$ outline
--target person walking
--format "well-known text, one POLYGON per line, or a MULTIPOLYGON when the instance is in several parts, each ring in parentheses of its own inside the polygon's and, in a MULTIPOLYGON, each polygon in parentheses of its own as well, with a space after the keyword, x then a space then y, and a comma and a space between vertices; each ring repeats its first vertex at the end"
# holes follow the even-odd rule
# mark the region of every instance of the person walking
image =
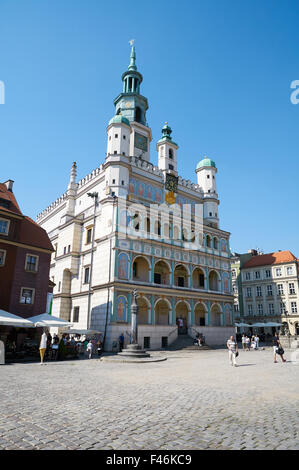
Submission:
POLYGON ((250 339, 247 335, 245 339, 246 350, 249 351, 250 351, 250 339))
POLYGON ((89 355, 89 359, 93 358, 92 357, 93 349, 93 344, 91 340, 90 340, 87 345, 87 349, 86 349, 89 355))
POLYGON ((256 334, 255 336, 256 348, 257 350, 259 347, 259 336, 256 334))
POLYGON ((246 337, 244 333, 243 332, 242 339, 242 346, 243 350, 246 350, 246 337))
POLYGON ((227 344, 227 345, 229 356, 229 362, 232 366, 237 367, 236 358, 238 355, 238 345, 234 338, 234 336, 232 336, 228 339, 227 344))
POLYGON ((119 352, 122 352, 122 350, 124 347, 124 335, 122 332, 121 335, 119 337, 119 352))
POLYGON ((278 334, 276 331, 272 341, 273 345, 273 353, 274 363, 278 363, 276 354, 278 354, 281 358, 282 362, 286 362, 286 358, 285 360, 283 356, 284 352, 284 351, 281 345, 278 334))
POLYGON ((42 335, 41 337, 39 349, 40 353, 40 357, 41 361, 40 364, 43 365, 44 363, 44 358, 47 347, 47 337, 46 330, 44 330, 42 335))

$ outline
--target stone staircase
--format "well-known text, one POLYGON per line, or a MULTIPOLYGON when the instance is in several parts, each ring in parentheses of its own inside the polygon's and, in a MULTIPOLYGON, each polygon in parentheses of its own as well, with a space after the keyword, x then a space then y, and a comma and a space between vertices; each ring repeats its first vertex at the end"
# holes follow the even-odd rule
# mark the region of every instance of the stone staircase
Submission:
POLYGON ((178 335, 177 339, 169 346, 165 349, 169 351, 173 351, 182 350, 187 352, 189 351, 193 351, 208 350, 213 349, 207 345, 202 346, 200 347, 196 345, 194 345, 194 339, 192 338, 187 334, 183 335, 178 335))

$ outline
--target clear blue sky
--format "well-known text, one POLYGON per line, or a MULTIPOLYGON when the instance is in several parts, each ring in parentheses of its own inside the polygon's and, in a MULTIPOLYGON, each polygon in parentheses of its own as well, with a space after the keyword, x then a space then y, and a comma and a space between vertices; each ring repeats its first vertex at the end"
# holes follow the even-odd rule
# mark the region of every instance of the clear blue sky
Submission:
POLYGON ((164 122, 168 121, 173 129, 173 138, 179 145, 179 174, 195 182, 195 165, 206 154, 216 161, 218 169, 217 183, 221 202, 219 209, 221 228, 231 231, 231 250, 242 252, 257 246, 266 252, 290 248, 299 258, 298 183, 298 136, 299 106, 290 103, 290 83, 299 78, 299 1, 287 0, 200 0, 135 2, 90 0, 0 0, 0 79, 6 83, 6 105, 0 105, 0 182, 10 178, 15 180, 15 193, 23 211, 32 218, 66 190, 72 161, 77 161, 79 179, 103 162, 106 149, 106 126, 114 111, 113 100, 122 89, 121 76, 128 66, 130 49, 128 42, 132 37, 136 40, 137 66, 143 75, 142 92, 149 100, 148 121, 153 133, 152 161, 156 162, 155 142, 159 139, 164 122))

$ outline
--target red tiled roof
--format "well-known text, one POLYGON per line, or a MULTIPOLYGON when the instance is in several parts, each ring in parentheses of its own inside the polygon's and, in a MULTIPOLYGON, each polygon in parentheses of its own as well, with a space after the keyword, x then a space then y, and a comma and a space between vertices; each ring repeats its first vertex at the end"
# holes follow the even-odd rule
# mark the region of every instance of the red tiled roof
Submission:
POLYGON ((277 251, 279 252, 275 252, 267 254, 254 256, 243 265, 243 269, 245 268, 249 268, 259 266, 266 266, 276 264, 284 263, 294 261, 296 260, 296 257, 289 251, 277 251))
POLYGON ((35 222, 28 217, 24 217, 23 221, 22 219, 19 235, 19 241, 25 244, 31 245, 37 247, 49 250, 54 251, 53 247, 48 236, 46 231, 35 222))
POLYGON ((21 211, 14 195, 11 191, 9 191, 4 183, 0 183, 0 198, 4 199, 10 202, 9 208, 2 207, 0 202, 0 210, 4 210, 8 212, 15 213, 22 216, 22 220, 20 221, 18 237, 18 242, 38 248, 54 251, 53 247, 47 234, 46 231, 30 218, 23 215, 21 211))
POLYGON ((0 204, 0 209, 3 210, 10 212, 16 213, 20 215, 22 215, 21 211, 14 195, 11 191, 9 191, 4 183, 0 183, 0 199, 4 199, 6 201, 10 202, 8 209, 0 204))

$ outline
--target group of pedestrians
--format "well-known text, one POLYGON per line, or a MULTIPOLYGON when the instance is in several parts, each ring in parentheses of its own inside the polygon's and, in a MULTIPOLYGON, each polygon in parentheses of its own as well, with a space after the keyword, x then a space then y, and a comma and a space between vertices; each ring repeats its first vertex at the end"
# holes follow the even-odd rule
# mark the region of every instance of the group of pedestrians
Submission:
POLYGON ((242 336, 242 346, 243 350, 248 351, 253 350, 257 350, 259 347, 259 343, 260 339, 259 339, 258 335, 252 335, 251 338, 248 336, 244 334, 242 336))
MULTIPOLYGON (((237 367, 237 363, 236 359, 239 355, 238 344, 233 335, 227 340, 227 345, 229 357, 229 362, 231 366, 237 367)), ((282 362, 286 363, 286 360, 283 355, 284 355, 284 349, 283 349, 279 339, 278 333, 276 332, 272 340, 273 348, 273 355, 274 363, 277 363, 277 355, 281 356, 280 357, 282 362)), ((243 335, 242 342, 243 350, 258 349, 259 339, 257 335, 254 335, 251 339, 247 336, 243 335)))
POLYGON ((87 354, 90 360, 93 355, 96 351, 98 356, 101 356, 103 347, 102 344, 101 339, 89 339, 80 335, 70 336, 64 333, 60 339, 56 333, 54 333, 53 338, 50 333, 45 330, 44 331, 41 337, 39 349, 40 353, 41 364, 44 364, 44 360, 64 360, 70 350, 77 357, 80 355, 87 354))

